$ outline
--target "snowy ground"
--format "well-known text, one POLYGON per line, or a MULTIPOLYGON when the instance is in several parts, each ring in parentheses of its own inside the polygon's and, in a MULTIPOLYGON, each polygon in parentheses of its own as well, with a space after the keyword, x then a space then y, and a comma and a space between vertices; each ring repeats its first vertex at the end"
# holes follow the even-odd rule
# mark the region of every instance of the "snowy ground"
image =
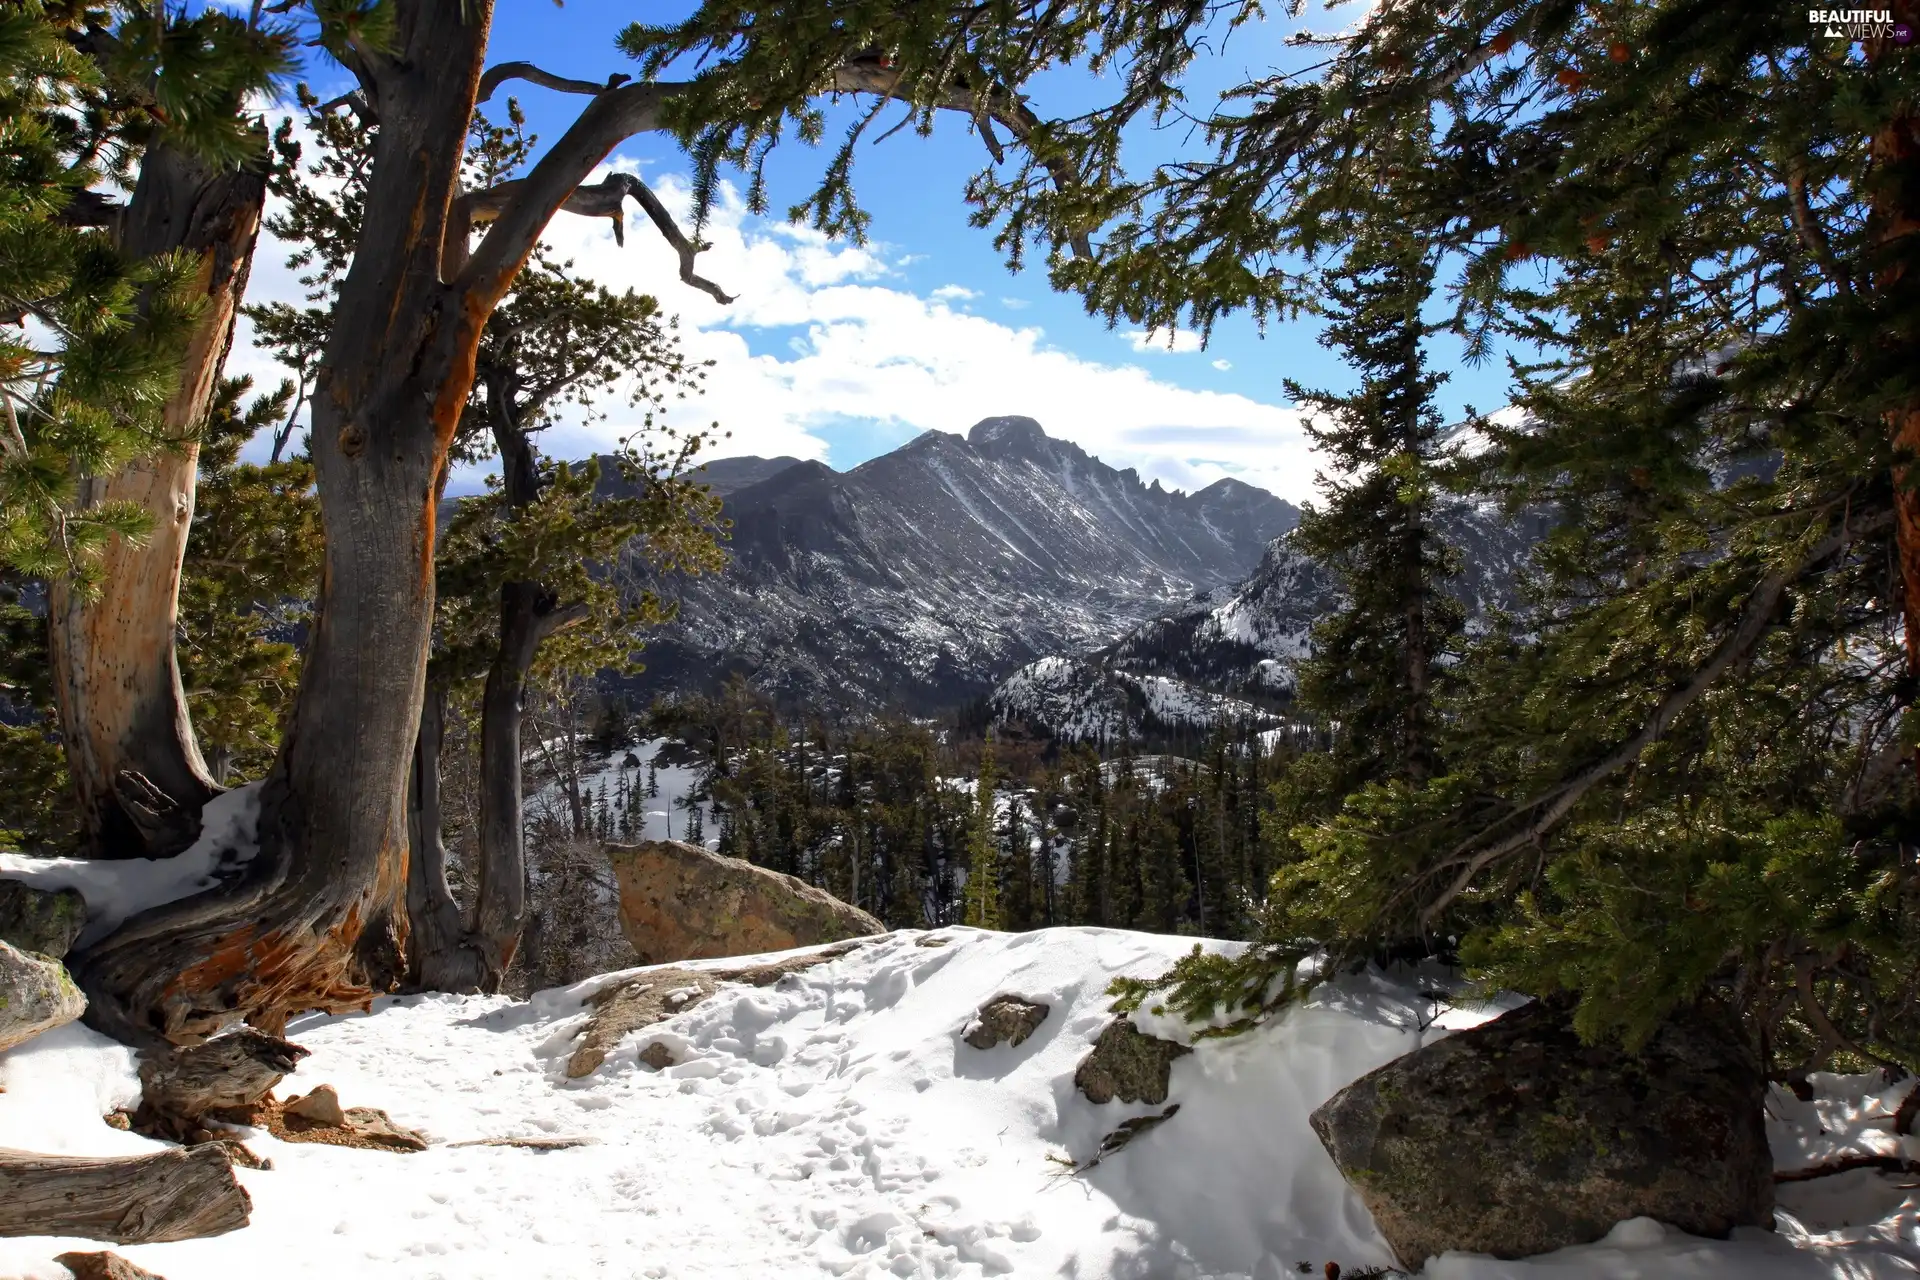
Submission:
MULTIPOLYGON (((706 848, 718 846, 718 823, 710 800, 689 802, 689 797, 699 788, 699 772, 690 765, 656 765, 653 776, 658 795, 645 795, 649 767, 669 741, 664 738, 651 738, 630 749, 616 750, 584 771, 581 793, 617 798, 624 778, 631 795, 630 804, 638 811, 633 840, 686 839, 690 808, 700 808, 706 848), (637 763, 627 764, 629 757, 637 763)), ((527 803, 530 813, 546 809, 559 815, 565 803, 558 783, 543 786, 527 803)))
MULTIPOLYGON (((313 1051, 282 1094, 331 1082, 347 1105, 376 1105, 434 1138, 434 1148, 413 1156, 248 1138, 274 1168, 239 1173, 254 1201, 252 1226, 221 1238, 121 1250, 168 1280, 222 1280, 239 1275, 529 1280, 592 1277, 1060 1277, 1075 1280, 1279 1280, 1338 1261, 1349 1270, 1392 1260, 1306 1125, 1308 1111, 1346 1082, 1420 1043, 1423 1006, 1407 988, 1376 978, 1346 982, 1248 1037, 1204 1043, 1172 1068, 1177 1115, 1086 1174, 1071 1177, 1057 1160, 1084 1160, 1122 1119, 1157 1108, 1091 1105, 1071 1088, 1072 1071, 1107 1018, 1103 989, 1113 975, 1159 973, 1189 941, 1090 928, 1007 935, 952 929, 901 933, 764 989, 732 988, 655 1030, 630 1037, 592 1078, 570 1082, 561 1073, 586 995, 606 979, 516 1002, 497 997, 383 999, 369 1015, 297 1020, 289 1034, 313 1051), (973 1009, 1000 992, 1049 1002, 1053 1012, 1025 1045, 979 1052, 959 1040, 973 1009), (560 1151, 446 1145, 471 1138, 590 1135, 595 1144, 560 1151), (657 1073, 636 1060, 649 1041, 664 1038, 684 1061, 657 1073)), ((1600 1244, 1522 1263, 1449 1255, 1428 1264, 1429 1280, 1876 1279, 1920 1275, 1920 1199, 1898 1180, 1867 1173, 1789 1187, 1778 1233, 1702 1242, 1639 1219, 1600 1244)), ((104 1155, 152 1146, 99 1120, 136 1094, 130 1054, 76 1025, 0 1056, 0 1147, 104 1155)), ((1889 1117, 1902 1089, 1836 1077, 1812 1105, 1777 1098, 1776 1153, 1787 1168, 1845 1151, 1897 1151, 1889 1117)), ((65 1277, 50 1257, 86 1241, 0 1239, 0 1277, 65 1277)), ((1440 1025, 1469 1025, 1476 1015, 1458 1010, 1440 1025)))

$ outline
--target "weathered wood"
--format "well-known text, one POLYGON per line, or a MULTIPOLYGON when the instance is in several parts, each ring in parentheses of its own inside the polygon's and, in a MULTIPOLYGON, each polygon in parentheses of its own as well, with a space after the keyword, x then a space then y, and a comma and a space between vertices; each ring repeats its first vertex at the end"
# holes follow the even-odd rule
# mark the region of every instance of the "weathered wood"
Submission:
POLYGON ((203 1119, 212 1111, 257 1105, 309 1052, 298 1045, 249 1029, 188 1048, 158 1047, 144 1051, 139 1071, 143 1099, 133 1118, 133 1127, 141 1132, 180 1141, 200 1141, 209 1136, 203 1119))
POLYGON ((563 1137, 498 1137, 466 1140, 445 1144, 450 1148, 485 1146, 505 1147, 545 1152, 598 1144, 600 1140, 590 1135, 563 1137))
POLYGON ((480 332, 526 254, 516 254, 484 289, 442 280, 438 267, 494 6, 490 0, 425 0, 396 7, 392 28, 376 47, 351 42, 339 52, 380 110, 363 220, 352 265, 341 284, 313 395, 309 438, 326 534, 323 574, 290 726, 278 760, 261 787, 257 854, 230 885, 137 916, 77 957, 76 974, 92 1002, 94 1025, 122 1039, 158 1036, 185 1045, 240 1021, 277 1034, 294 1012, 359 1010, 396 985, 405 971, 407 839, 405 792, 421 708, 434 607, 435 492, 471 381, 480 332))
POLYGON ((1773 1179, 1776 1183, 1809 1181, 1863 1169, 1867 1169, 1894 1174, 1920 1174, 1920 1164, 1895 1155, 1850 1155, 1824 1163, 1800 1169, 1774 1172, 1773 1179))
POLYGON ((99 1239, 121 1244, 168 1242, 222 1234, 248 1225, 251 1204, 248 1195, 235 1178, 229 1155, 218 1143, 190 1148, 174 1148, 136 1157, 51 1156, 0 1148, 0 1236, 52 1235, 99 1239))
POLYGON ((108 1251, 95 1252, 70 1252, 57 1255, 54 1261, 66 1267, 76 1280, 165 1280, 159 1276, 140 1267, 121 1256, 108 1251))
MULTIPOLYGON (((84 601, 58 579, 51 587, 49 625, 62 734, 92 857, 166 856, 187 846, 198 834, 202 805, 220 790, 205 766, 194 738, 174 650, 178 587, 195 501, 197 446, 190 442, 137 459, 113 475, 81 477, 78 494, 83 505, 132 500, 153 517, 151 536, 135 541, 113 537, 104 550, 100 595, 84 601)), ((226 352, 257 235, 265 198, 264 166, 219 170, 164 142, 146 149, 132 199, 118 216, 122 250, 135 259, 178 250, 199 258, 196 286, 207 306, 190 339, 176 391, 162 408, 164 427, 185 438, 202 422, 226 352)))

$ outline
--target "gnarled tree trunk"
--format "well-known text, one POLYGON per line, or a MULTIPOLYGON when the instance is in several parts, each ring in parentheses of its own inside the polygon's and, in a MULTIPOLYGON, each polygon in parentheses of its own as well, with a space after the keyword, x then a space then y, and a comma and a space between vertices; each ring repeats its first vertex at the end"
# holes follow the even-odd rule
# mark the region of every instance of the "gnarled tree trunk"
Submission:
MULTIPOLYGON (((153 516, 153 535, 141 545, 114 537, 104 555, 102 593, 85 603, 58 581, 50 599, 51 645, 63 740, 80 804, 88 853, 96 857, 164 856, 181 850, 197 836, 203 803, 221 790, 210 777, 194 739, 174 651, 179 580, 194 507, 198 447, 188 444, 136 461, 113 476, 81 479, 82 502, 135 501, 153 516)), ((257 236, 265 195, 265 177, 258 167, 220 171, 164 143, 146 151, 131 202, 116 214, 122 248, 138 259, 181 249, 200 257, 198 284, 208 306, 191 339, 177 390, 163 409, 164 425, 184 436, 202 421, 226 352, 257 236)))
POLYGON ((361 242, 341 291, 312 401, 311 446, 327 540, 322 582, 292 720, 279 758, 262 786, 257 851, 230 886, 144 913, 73 958, 95 1024, 124 1040, 158 1036, 188 1044, 241 1017, 277 1036, 292 1011, 357 1009, 394 986, 405 967, 406 785, 421 707, 434 589, 435 494, 472 371, 481 329, 504 284, 442 281, 438 266, 463 143, 477 90, 492 6, 483 0, 424 0, 400 8, 391 51, 355 51, 354 71, 373 88, 380 121, 361 242))

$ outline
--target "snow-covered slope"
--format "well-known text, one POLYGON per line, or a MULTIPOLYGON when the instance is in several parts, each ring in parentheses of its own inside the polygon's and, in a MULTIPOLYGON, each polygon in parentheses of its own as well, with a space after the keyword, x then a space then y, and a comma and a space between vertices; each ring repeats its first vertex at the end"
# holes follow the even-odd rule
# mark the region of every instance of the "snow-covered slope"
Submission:
MULTIPOLYGON (((1082 738, 1120 732, 1118 708, 1127 688, 1155 686, 1162 701, 1196 711, 1186 722, 1205 724, 1223 711, 1231 720, 1240 714, 1238 699, 1271 700, 1292 692, 1295 662, 1308 654, 1311 627, 1340 604, 1333 577, 1295 547, 1290 534, 1272 540, 1254 571, 1237 585, 1212 590, 1138 625, 1108 645, 1070 657, 1051 655, 1023 668, 996 688, 989 701, 998 718, 1025 720, 1061 736, 1082 738)), ((1460 552, 1461 571, 1448 588, 1465 604, 1471 629, 1494 611, 1517 605, 1516 588, 1531 548, 1547 529, 1544 517, 1509 518, 1491 504, 1455 502, 1442 507, 1435 522, 1446 541, 1460 552)))
POLYGON ((682 596, 681 621, 648 639, 647 672, 631 685, 637 695, 715 685, 734 672, 748 673, 761 688, 810 707, 938 709, 978 696, 1019 665, 1043 653, 1081 651, 1110 641, 1134 624, 1200 591, 1238 581, 1257 563, 1267 542, 1295 525, 1297 510, 1262 490, 1228 479, 1186 495, 1109 466, 1069 442, 1049 438, 1031 418, 1005 417, 980 421, 966 437, 933 431, 843 474, 815 462, 793 464, 726 494, 725 515, 733 521, 728 569, 710 577, 667 586, 682 596))
POLYGON ((1060 739, 1089 742, 1114 741, 1185 729, 1204 731, 1218 722, 1253 723, 1277 719, 1272 713, 1243 699, 1207 689, 1197 683, 1155 674, 1139 674, 1095 657, 1072 658, 1051 656, 1028 663, 999 685, 988 699, 988 710, 998 722, 1017 720, 1042 727, 1060 739))
MULTIPOLYGON (((1193 940, 1082 928, 1006 935, 954 930, 897 934, 764 988, 736 987, 622 1043, 595 1075, 569 1082, 562 1072, 588 996, 608 978, 514 1002, 498 996, 382 999, 368 1015, 296 1020, 289 1034, 314 1052, 281 1092, 332 1083, 346 1104, 380 1106, 435 1141, 417 1156, 247 1138, 274 1167, 238 1173, 254 1202, 251 1226, 223 1237, 119 1250, 169 1280, 271 1275, 278 1280, 585 1280, 589 1278, 1072 1277, 1078 1280, 1265 1280, 1390 1263, 1387 1250, 1307 1126, 1309 1111, 1354 1077, 1481 1014, 1458 1009, 1422 1031, 1429 1008, 1411 989, 1372 975, 1351 978, 1244 1038, 1204 1041, 1172 1067, 1173 1116, 1088 1172, 1071 1174, 1123 1120, 1159 1108, 1088 1104, 1070 1078, 1107 1017, 1104 988, 1114 975, 1159 973, 1193 940), (980 1052, 960 1040, 973 1009, 1002 992, 1047 1002, 1052 1012, 1026 1044, 980 1052), (495 1137, 581 1137, 591 1144, 551 1151, 457 1144, 495 1137), (681 1062, 657 1073, 637 1060, 652 1040, 667 1042, 681 1062)), ((1599 1244, 1519 1263, 1447 1254, 1427 1266, 1429 1280, 1885 1280, 1914 1276, 1920 1195, 1870 1172, 1784 1188, 1780 1231, 1705 1242, 1636 1219, 1599 1244)), ((87 1155, 136 1152, 154 1146, 99 1119, 136 1095, 132 1054, 75 1025, 0 1056, 0 1146, 87 1155)), ((1805 1105, 1776 1090, 1772 1135, 1784 1168, 1833 1151, 1902 1146, 1886 1128, 1903 1087, 1818 1077, 1828 1097, 1805 1105)), ((33 1237, 0 1241, 0 1277, 65 1278, 52 1256, 93 1242, 33 1237)))

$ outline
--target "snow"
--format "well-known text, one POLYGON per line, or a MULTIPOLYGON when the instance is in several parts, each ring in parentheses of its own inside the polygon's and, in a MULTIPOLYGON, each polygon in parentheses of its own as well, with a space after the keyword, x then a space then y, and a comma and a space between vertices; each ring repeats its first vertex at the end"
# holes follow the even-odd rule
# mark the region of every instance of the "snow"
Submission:
MULTIPOLYGON (((687 797, 702 787, 701 771, 689 764, 657 764, 655 774, 659 795, 645 796, 648 768, 670 740, 656 737, 632 747, 631 752, 639 762, 637 767, 624 765, 629 749, 617 749, 581 774, 581 797, 605 791, 610 802, 616 798, 622 774, 632 790, 631 804, 639 806, 641 819, 633 839, 645 841, 686 838, 689 813, 687 797)), ((528 802, 529 812, 561 815, 566 805, 561 785, 556 781, 541 788, 528 802)), ((718 848, 718 822, 710 799, 694 803, 701 811, 705 847, 718 848)))
POLYGON ((84 943, 107 934, 132 915, 209 889, 237 872, 256 852, 255 835, 259 806, 259 783, 250 783, 217 796, 204 807, 202 832, 193 846, 167 859, 90 860, 71 858, 45 858, 0 852, 0 878, 17 879, 42 890, 77 889, 88 906, 88 924, 79 941, 84 943))
MULTIPOLYGON (((296 1019, 289 1035, 313 1051, 282 1093, 333 1084, 347 1105, 379 1106, 435 1143, 417 1156, 247 1138, 272 1169, 238 1172, 254 1203, 252 1226, 222 1237, 117 1250, 172 1280, 243 1275, 485 1280, 591 1277, 1073 1277, 1077 1280, 1280 1280, 1337 1260, 1350 1272, 1392 1258, 1306 1125, 1309 1111, 1351 1079, 1492 1009, 1435 1010, 1412 984, 1369 973, 1327 983, 1308 1001, 1242 1037, 1205 1039, 1172 1066, 1171 1097, 1181 1111, 1088 1171, 1071 1174, 1123 1120, 1161 1108, 1090 1104, 1071 1087, 1072 1072, 1110 1016, 1105 988, 1113 976, 1159 974, 1192 940, 1085 928, 1007 935, 952 928, 901 932, 764 988, 731 987, 622 1042, 595 1075, 569 1082, 562 1073, 590 995, 625 975, 607 975, 531 998, 419 996, 379 1000, 370 1014, 296 1019), (978 1052, 959 1039, 979 1004, 1002 993, 1050 1004, 1050 1015, 1023 1045, 978 1052), (547 1152, 452 1142, 518 1136, 593 1138, 592 1144, 547 1152), (656 1039, 672 1048, 679 1063, 656 1073, 637 1058, 656 1039)), ((1643 1219, 1623 1224, 1600 1243, 1516 1263, 1450 1253, 1428 1263, 1428 1280, 1888 1280, 1920 1274, 1920 1198, 1872 1172, 1789 1186, 1778 1233, 1742 1232, 1729 1242, 1693 1239, 1643 1219)), ((0 1146, 106 1154, 154 1146, 99 1121, 137 1089, 129 1052, 76 1025, 0 1055, 0 1146)), ((1843 1144, 1888 1121, 1889 1090, 1876 1078, 1828 1077, 1806 1112, 1776 1108, 1774 1139, 1784 1163, 1816 1157, 1820 1126, 1843 1144)), ((56 1280, 55 1253, 99 1244, 32 1236, 0 1242, 0 1278, 56 1280)))

